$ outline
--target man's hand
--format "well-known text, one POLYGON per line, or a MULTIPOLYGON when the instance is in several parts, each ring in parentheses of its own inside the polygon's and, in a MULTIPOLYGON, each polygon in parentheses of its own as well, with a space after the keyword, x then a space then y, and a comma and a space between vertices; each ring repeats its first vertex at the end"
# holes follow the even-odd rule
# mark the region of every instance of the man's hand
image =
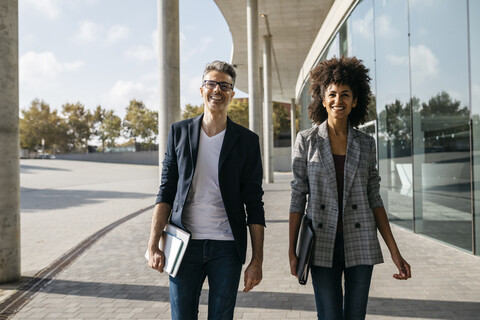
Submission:
POLYGON ((163 230, 168 220, 169 215, 171 210, 171 206, 167 203, 160 202, 156 204, 152 217, 151 228, 150 236, 148 244, 148 266, 161 272, 162 272, 165 264, 165 257, 163 252, 158 247, 160 239, 163 233, 163 230))
POLYGON ((246 269, 244 275, 244 287, 243 292, 248 292, 261 282, 262 278, 262 263, 255 262, 252 260, 246 269))
POLYGON ((165 263, 165 257, 163 252, 159 249, 153 250, 154 249, 149 249, 149 257, 148 266, 152 268, 159 271, 159 272, 163 272, 163 270, 165 263))

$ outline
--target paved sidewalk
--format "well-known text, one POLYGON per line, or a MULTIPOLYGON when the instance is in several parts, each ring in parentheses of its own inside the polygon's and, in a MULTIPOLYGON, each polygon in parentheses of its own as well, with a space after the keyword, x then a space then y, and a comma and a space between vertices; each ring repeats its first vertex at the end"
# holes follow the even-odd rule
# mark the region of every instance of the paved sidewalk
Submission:
MULTIPOLYGON (((170 319, 168 287, 168 277, 148 268, 143 256, 148 238, 151 210, 148 210, 118 226, 101 238, 70 265, 58 274, 15 315, 12 319, 170 319)), ((398 281, 391 278, 395 270, 389 259, 388 251, 383 247, 386 263, 375 267, 368 309, 367 319, 479 319, 480 309, 480 258, 395 227, 393 231, 404 256, 412 266, 413 278, 407 281, 398 281)), ((275 184, 264 184, 267 225, 265 243, 264 278, 261 284, 250 293, 239 292, 235 319, 316 319, 315 304, 310 280, 306 286, 300 286, 289 273, 287 254, 288 236, 288 211, 290 174, 275 173, 275 184)), ((144 198, 129 197, 128 202, 132 212, 145 207, 144 198)), ((205 285, 200 304, 200 319, 206 319, 207 308, 206 301, 208 287, 205 285)), ((138 193, 138 188, 123 191, 138 193)), ((108 207, 109 199, 101 207, 108 207)), ((127 170, 136 170, 133 166, 127 170)))

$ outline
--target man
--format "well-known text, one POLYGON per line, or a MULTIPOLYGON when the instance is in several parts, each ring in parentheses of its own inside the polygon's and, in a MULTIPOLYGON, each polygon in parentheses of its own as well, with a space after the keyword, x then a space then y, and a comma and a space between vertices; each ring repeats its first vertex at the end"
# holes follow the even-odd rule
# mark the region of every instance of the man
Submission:
POLYGON ((227 118, 227 108, 235 93, 233 89, 236 76, 233 66, 219 60, 206 65, 200 90, 204 103, 204 113, 200 116, 173 124, 169 133, 160 186, 153 214, 149 244, 149 267, 162 272, 164 265, 164 254, 158 249, 158 243, 169 216, 172 223, 189 231, 192 236, 178 273, 175 278, 170 277, 170 298, 172 319, 181 320, 197 319, 199 299, 203 282, 208 277, 209 288, 208 319, 233 319, 234 310, 242 265, 246 258, 247 236, 247 224, 250 232, 252 247, 252 258, 244 274, 244 292, 248 292, 262 280, 263 247, 265 219, 262 198, 263 194, 262 179, 263 174, 258 135, 227 118))

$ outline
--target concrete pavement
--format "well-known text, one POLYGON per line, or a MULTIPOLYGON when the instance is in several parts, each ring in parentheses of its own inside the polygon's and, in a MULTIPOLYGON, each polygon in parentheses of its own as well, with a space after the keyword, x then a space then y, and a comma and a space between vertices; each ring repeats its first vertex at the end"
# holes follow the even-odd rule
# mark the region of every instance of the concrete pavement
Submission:
MULTIPOLYGON (((37 161, 30 163, 22 162, 22 181, 28 182, 34 199, 27 207, 22 206, 22 237, 31 237, 32 241, 23 241, 22 250, 29 254, 21 255, 27 267, 23 268, 26 282, 38 270, 48 270, 54 260, 72 248, 82 248, 77 244, 108 224, 112 226, 86 246, 65 266, 51 276, 39 273, 46 281, 33 290, 21 309, 14 316, 0 315, 0 319, 130 319, 170 319, 168 277, 148 268, 143 256, 148 238, 151 210, 140 211, 152 204, 158 181, 157 167, 120 165, 62 161, 37 161), (46 188, 58 195, 52 198, 41 192, 46 188), (27 168, 32 176, 39 175, 37 181, 32 177, 24 178, 27 168), (125 218, 122 224, 111 225, 120 218, 125 218), (64 177, 67 172, 71 173, 70 180, 64 177)), ((394 235, 404 256, 412 266, 413 278, 407 281, 397 281, 392 278, 395 269, 389 258, 387 249, 383 246, 386 263, 375 267, 368 309, 367 319, 480 319, 480 258, 393 226, 394 235)), ((251 293, 238 293, 235 319, 317 319, 311 281, 305 286, 300 286, 294 277, 290 276, 287 257, 289 188, 290 174, 275 173, 275 184, 264 184, 267 227, 265 236, 264 279, 251 293)), ((205 284, 200 303, 200 319, 206 319, 208 288, 205 284)), ((18 284, 0 286, 0 300, 17 291, 18 284)), ((22 195, 27 196, 22 182, 22 195)))

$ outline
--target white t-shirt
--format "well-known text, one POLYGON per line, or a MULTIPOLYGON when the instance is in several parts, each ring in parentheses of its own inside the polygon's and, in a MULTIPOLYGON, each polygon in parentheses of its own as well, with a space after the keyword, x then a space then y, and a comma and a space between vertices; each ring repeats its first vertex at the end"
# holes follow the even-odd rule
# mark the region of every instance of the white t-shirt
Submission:
POLYGON ((185 205, 182 217, 182 222, 185 226, 192 234, 192 239, 230 240, 234 240, 233 236, 226 213, 219 186, 218 177, 219 158, 226 129, 214 136, 210 137, 206 134, 202 127, 200 135, 198 155, 192 184, 185 205))

